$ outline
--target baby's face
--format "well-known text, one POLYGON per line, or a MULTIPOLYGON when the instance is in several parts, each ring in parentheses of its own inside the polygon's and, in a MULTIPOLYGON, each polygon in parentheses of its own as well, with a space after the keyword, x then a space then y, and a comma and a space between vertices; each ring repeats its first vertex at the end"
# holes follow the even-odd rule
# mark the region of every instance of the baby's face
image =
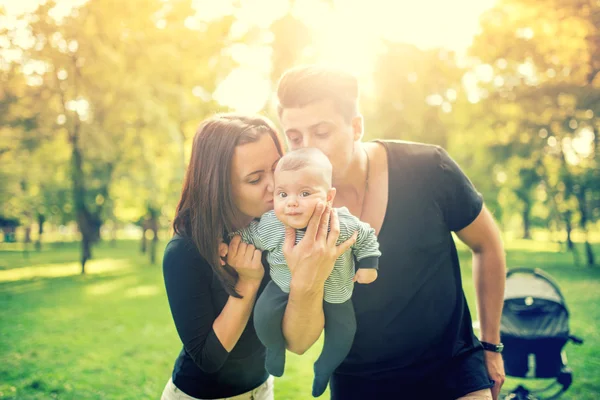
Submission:
POLYGON ((322 172, 316 167, 309 166, 295 171, 276 171, 274 178, 275 189, 274 192, 274 208, 277 218, 286 225, 296 229, 302 229, 306 227, 318 201, 327 202, 328 198, 329 187, 322 172))

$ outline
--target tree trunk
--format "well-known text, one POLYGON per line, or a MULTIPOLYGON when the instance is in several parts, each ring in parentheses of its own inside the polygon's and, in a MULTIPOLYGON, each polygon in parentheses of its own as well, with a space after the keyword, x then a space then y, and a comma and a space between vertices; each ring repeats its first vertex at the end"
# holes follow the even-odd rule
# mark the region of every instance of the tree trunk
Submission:
POLYGON ((91 243, 89 237, 88 237, 84 235, 82 238, 81 245, 81 275, 85 274, 85 265, 87 261, 91 258, 91 243))
POLYGON ((153 237, 151 242, 150 251, 150 261, 153 266, 156 262, 156 256, 158 240, 158 221, 157 214, 153 212, 150 222, 150 228, 153 234, 153 237))
MULTIPOLYGON (((85 264, 92 256, 92 243, 94 243, 96 232, 99 228, 98 218, 92 214, 86 204, 86 196, 85 177, 83 169, 83 153, 79 145, 82 124, 78 112, 71 113, 66 106, 66 99, 65 92, 60 89, 60 94, 63 111, 65 115, 73 114, 73 124, 71 128, 68 132, 68 137, 71 148, 71 169, 72 191, 76 220, 82 236, 81 257, 82 274, 85 274, 85 264)), ((74 84, 74 91, 78 94, 78 81, 81 77, 81 71, 77 64, 77 58, 73 55, 72 60, 76 77, 74 84)))
POLYGON ((593 251, 588 239, 588 232, 587 223, 588 219, 587 202, 587 197, 586 195, 587 191, 587 187, 581 184, 575 192, 576 197, 580 214, 580 228, 584 231, 585 235, 585 243, 587 266, 593 266, 595 262, 595 259, 593 251))
POLYGON ((92 217, 85 204, 85 194, 86 192, 84 180, 83 163, 83 157, 80 149, 78 145, 80 125, 78 116, 76 121, 74 129, 70 136, 70 140, 72 147, 72 168, 71 175, 73 187, 73 195, 78 227, 82 236, 82 244, 81 263, 82 269, 81 273, 85 275, 85 264, 91 256, 91 245, 93 241, 94 230, 92 221, 92 217))
POLYGON ((24 243, 24 250, 23 254, 26 258, 27 257, 29 256, 29 249, 31 242, 31 225, 27 225, 25 228, 24 243))
POLYGON ((146 239, 147 224, 146 219, 143 219, 141 224, 142 230, 141 245, 140 250, 142 254, 146 254, 147 248, 147 237, 146 239))
POLYGON ((111 234, 111 239, 110 244, 112 248, 115 248, 116 247, 117 239, 118 223, 115 221, 113 221, 112 229, 111 234))
MULTIPOLYGON (((586 222, 585 201, 581 201, 580 197, 582 192, 585 199, 585 187, 582 185, 577 185, 577 181, 570 171, 566 159, 564 148, 561 143, 559 156, 560 157, 561 165, 564 175, 563 179, 565 186, 565 199, 567 200, 574 196, 578 202, 581 216, 580 223, 582 227, 586 227, 586 222), (584 205, 582 209, 582 204, 584 205)), ((568 210, 568 237, 574 256, 576 265, 579 265, 579 258, 574 246, 570 238, 570 231, 572 230, 571 221, 572 212, 568 210)))
POLYGON ((590 244, 588 240, 588 232, 586 229, 585 236, 586 236, 585 245, 587 261, 587 265, 591 267, 595 265, 595 256, 593 252, 592 246, 590 244))
POLYGON ((39 213, 37 214, 38 226, 38 238, 35 245, 36 251, 40 252, 42 247, 42 238, 44 230, 43 227, 45 221, 45 217, 44 214, 39 213))
POLYGON ((524 202, 524 207, 522 212, 523 228, 523 239, 531 239, 530 226, 530 218, 531 206, 529 202, 524 202))
POLYGON ((575 265, 580 265, 579 258, 577 251, 571 238, 572 229, 571 216, 572 215, 571 211, 568 211, 564 213, 564 217, 567 236, 566 241, 567 245, 567 249, 573 253, 575 265))

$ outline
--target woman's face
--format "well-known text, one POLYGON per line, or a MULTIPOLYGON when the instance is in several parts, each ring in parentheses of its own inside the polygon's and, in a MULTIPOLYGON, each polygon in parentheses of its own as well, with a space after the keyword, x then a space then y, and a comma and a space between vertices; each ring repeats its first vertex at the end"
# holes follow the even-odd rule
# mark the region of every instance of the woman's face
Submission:
POLYGON ((272 138, 268 133, 263 133, 256 142, 243 144, 236 147, 232 161, 231 178, 234 202, 240 213, 244 225, 248 224, 253 218, 257 218, 266 212, 273 209, 273 173, 279 159, 281 157, 272 138))

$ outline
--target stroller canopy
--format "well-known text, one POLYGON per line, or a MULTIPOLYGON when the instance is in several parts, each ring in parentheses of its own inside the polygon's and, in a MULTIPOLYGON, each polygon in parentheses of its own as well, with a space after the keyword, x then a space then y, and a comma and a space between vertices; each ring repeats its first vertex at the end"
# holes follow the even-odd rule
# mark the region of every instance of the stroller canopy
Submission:
POLYGON ((507 277, 504 300, 515 299, 524 299, 528 297, 536 299, 544 299, 565 305, 564 298, 556 284, 548 279, 549 277, 542 275, 539 270, 532 273, 522 272, 516 269, 507 277))
POLYGON ((507 276, 504 300, 504 307, 501 324, 501 335, 524 339, 567 338, 569 334, 568 319, 568 312, 563 295, 555 282, 541 270, 516 269, 509 271, 507 276))

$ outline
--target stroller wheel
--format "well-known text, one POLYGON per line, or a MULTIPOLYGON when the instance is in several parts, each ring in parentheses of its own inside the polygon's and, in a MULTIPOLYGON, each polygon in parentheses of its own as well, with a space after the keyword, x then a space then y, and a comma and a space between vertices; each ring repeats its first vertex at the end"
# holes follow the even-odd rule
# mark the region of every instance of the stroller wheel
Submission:
POLYGON ((538 400, 537 398, 533 396, 529 390, 524 387, 520 385, 511 392, 503 397, 503 400, 538 400))
POLYGON ((572 370, 566 366, 561 369, 561 370, 557 378, 557 382, 561 385, 563 386, 563 391, 565 391, 569 388, 572 383, 573 380, 572 375, 572 370))

